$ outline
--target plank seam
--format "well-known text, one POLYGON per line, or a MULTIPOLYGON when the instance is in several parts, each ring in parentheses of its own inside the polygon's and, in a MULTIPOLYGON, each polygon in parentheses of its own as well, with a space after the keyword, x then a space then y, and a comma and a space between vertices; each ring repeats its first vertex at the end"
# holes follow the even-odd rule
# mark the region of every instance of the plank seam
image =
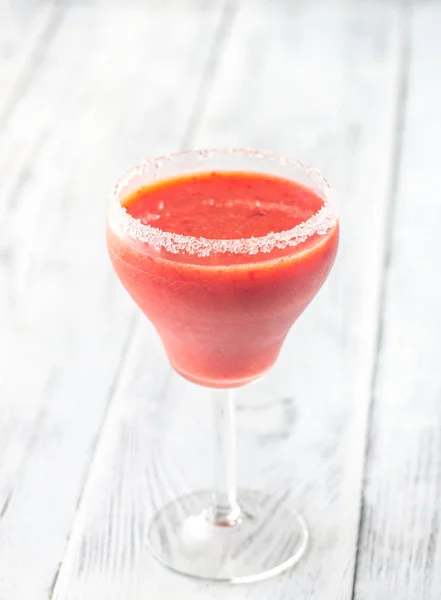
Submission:
POLYGON ((0 521, 2 520, 6 513, 10 502, 12 498, 12 491, 10 491, 7 495, 2 507, 0 510, 0 521))
POLYGON ((195 97, 195 101, 193 105, 185 132, 179 148, 184 151, 190 147, 196 135, 198 129, 212 89, 219 67, 219 62, 225 48, 226 43, 232 28, 238 7, 237 0, 226 0, 221 18, 217 29, 213 37, 213 41, 208 53, 207 61, 202 75, 200 85, 195 97))
POLYGON ((372 445, 372 426, 375 409, 375 392, 377 385, 380 367, 382 347, 384 338, 384 313, 387 297, 387 286, 390 268, 392 251, 393 226, 395 218, 398 192, 398 184, 401 170, 404 129, 408 95, 411 46, 411 29, 413 0, 403 0, 401 7, 401 38, 400 61, 396 98, 394 132, 391 156, 391 172, 387 196, 381 277, 379 287, 379 305, 375 346, 375 354, 370 386, 370 399, 367 411, 367 421, 365 434, 364 466, 363 468, 356 547, 351 599, 356 600, 357 585, 361 552, 361 543, 364 526, 366 509, 365 502, 365 489, 368 479, 370 458, 372 445))
MULTIPOLYGON (((109 398, 96 436, 92 446, 89 460, 86 466, 80 487, 80 491, 76 505, 72 523, 74 522, 79 510, 84 492, 87 485, 88 476, 100 438, 100 434, 106 420, 114 397, 116 396, 122 372, 124 371, 127 359, 129 355, 128 351, 131 345, 133 334, 136 328, 137 317, 136 313, 132 313, 126 338, 121 354, 121 358, 109 391, 109 398)), ((53 579, 48 591, 48 596, 49 600, 53 598, 59 574, 63 563, 63 559, 61 559, 54 574, 53 579)), ((64 556, 69 543, 72 527, 67 537, 63 556, 64 556)))

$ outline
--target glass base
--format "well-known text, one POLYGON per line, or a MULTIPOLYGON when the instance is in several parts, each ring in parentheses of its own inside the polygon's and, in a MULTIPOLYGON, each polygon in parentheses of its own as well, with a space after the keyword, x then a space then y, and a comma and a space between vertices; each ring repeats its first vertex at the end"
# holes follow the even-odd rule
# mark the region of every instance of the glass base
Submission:
POLYGON ((304 518, 288 507, 285 498, 275 498, 259 492, 239 492, 238 500, 241 510, 235 524, 217 525, 213 523, 211 505, 213 495, 209 492, 201 492, 180 498, 160 510, 154 518, 149 531, 149 545, 154 556, 165 566, 177 572, 197 578, 238 583, 252 583, 272 577, 294 566, 304 554, 308 544, 309 534, 304 518))

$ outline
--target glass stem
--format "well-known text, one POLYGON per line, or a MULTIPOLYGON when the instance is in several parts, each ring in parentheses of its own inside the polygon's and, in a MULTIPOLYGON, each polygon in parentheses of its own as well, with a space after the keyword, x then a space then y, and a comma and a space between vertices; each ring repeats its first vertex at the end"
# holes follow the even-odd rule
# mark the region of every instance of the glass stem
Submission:
POLYGON ((214 389, 212 393, 213 397, 214 411, 215 450, 213 503, 209 511, 209 517, 213 524, 224 527, 233 526, 240 522, 241 512, 237 500, 236 477, 236 439, 235 406, 233 391, 229 389, 214 389))

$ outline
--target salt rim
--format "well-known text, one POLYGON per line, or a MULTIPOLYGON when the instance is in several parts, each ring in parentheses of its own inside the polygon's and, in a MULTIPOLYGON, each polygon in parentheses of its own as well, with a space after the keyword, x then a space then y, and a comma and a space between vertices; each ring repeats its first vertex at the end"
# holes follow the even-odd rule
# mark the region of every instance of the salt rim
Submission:
MULTIPOLYGON (((214 253, 255 254, 259 252, 269 253, 275 248, 282 249, 299 245, 315 234, 323 235, 336 224, 338 216, 338 203, 329 184, 319 171, 296 160, 268 152, 244 149, 219 148, 221 149, 195 150, 176 153, 154 159, 144 161, 126 172, 117 183, 112 194, 112 199, 116 206, 116 220, 122 231, 134 240, 147 244, 158 251, 162 248, 171 253, 177 254, 183 252, 204 257, 214 253), (271 232, 263 236, 238 239, 210 239, 185 235, 164 231, 151 225, 144 224, 138 219, 131 216, 121 204, 120 197, 125 188, 136 178, 153 171, 155 179, 163 164, 186 155, 191 155, 203 161, 210 159, 217 154, 236 154, 241 156, 278 162, 284 166, 292 166, 304 172, 319 189, 313 191, 318 191, 324 200, 323 206, 306 221, 297 225, 291 229, 278 232, 271 232)), ((199 173, 195 168, 194 173, 199 173)))

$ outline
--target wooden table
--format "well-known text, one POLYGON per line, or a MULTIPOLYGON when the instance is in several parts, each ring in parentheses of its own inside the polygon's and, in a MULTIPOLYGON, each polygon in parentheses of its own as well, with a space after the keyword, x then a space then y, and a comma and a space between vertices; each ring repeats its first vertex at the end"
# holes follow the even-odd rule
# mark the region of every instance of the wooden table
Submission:
POLYGON ((148 0, 0 0, 0 600, 309 600, 439 600, 441 596, 441 477, 440 272, 441 56, 441 1, 431 0, 148 0), (211 417, 207 390, 191 386, 172 373, 152 327, 138 313, 114 276, 105 253, 104 228, 109 189, 120 171, 143 158, 184 148, 221 145, 258 147, 297 156, 320 167, 334 185, 341 200, 342 241, 337 266, 317 299, 295 326, 270 377, 238 393, 239 473, 242 485, 287 493, 308 518, 314 540, 310 552, 296 569, 278 579, 247 587, 203 584, 174 575, 156 564, 144 545, 152 510, 184 491, 211 485, 211 417))

